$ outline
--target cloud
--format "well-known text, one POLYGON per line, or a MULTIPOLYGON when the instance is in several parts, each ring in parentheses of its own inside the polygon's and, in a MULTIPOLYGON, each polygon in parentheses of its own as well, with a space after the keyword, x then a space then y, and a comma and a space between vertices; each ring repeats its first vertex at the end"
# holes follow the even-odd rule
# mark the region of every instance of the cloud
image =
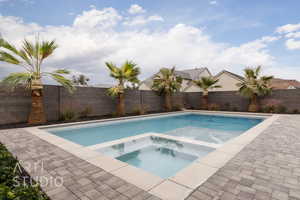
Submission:
POLYGON ((137 14, 144 13, 147 11, 140 6, 136 4, 133 4, 133 6, 132 4, 128 10, 128 13, 133 14, 137 14))
POLYGON ((210 1, 209 4, 212 5, 217 5, 219 3, 216 1, 210 1))
POLYGON ((285 44, 286 46, 289 50, 293 50, 300 49, 300 40, 290 39, 288 39, 285 44))
POLYGON ((84 11, 82 15, 77 16, 74 22, 74 26, 80 28, 85 28, 89 29, 96 28, 104 28, 102 29, 110 28, 116 25, 122 18, 114 8, 106 8, 102 10, 98 10, 94 8, 92 8, 92 9, 88 11, 84 11))
POLYGON ((289 33, 285 35, 285 37, 290 38, 300 38, 300 32, 291 32, 293 33, 289 33))
POLYGON ((92 9, 96 9, 96 7, 97 6, 93 5, 88 6, 92 9))
POLYGON ((282 34, 283 34, 285 38, 289 38, 285 41, 285 45, 287 49, 291 50, 295 50, 300 49, 300 40, 295 40, 296 38, 300 38, 300 32, 296 32, 300 30, 300 23, 297 24, 289 24, 282 26, 278 27, 276 30, 277 33, 282 34))
MULTIPOLYGON (((170 67, 175 66, 179 69, 185 69, 197 67, 207 67, 215 73, 219 72, 225 68, 233 72, 240 73, 245 66, 249 66, 262 65, 267 67, 276 65, 276 60, 268 51, 268 44, 278 39, 275 37, 265 37, 236 46, 231 45, 214 41, 203 29, 183 24, 178 24, 165 30, 150 30, 145 27, 145 29, 131 30, 124 29, 120 30, 117 25, 124 23, 127 19, 121 16, 118 11, 113 8, 105 8, 101 10, 93 9, 86 11, 76 17, 72 26, 43 26, 33 23, 24 23, 21 18, 13 17, 0 16, 0 31, 4 37, 12 42, 19 44, 24 37, 31 38, 38 32, 43 39, 55 39, 59 46, 55 52, 44 64, 45 69, 66 68, 78 73, 88 74, 91 79, 91 83, 111 83, 112 81, 106 68, 103 62, 112 61, 119 65, 126 60, 132 60, 140 66, 142 71, 141 80, 158 71, 162 67, 170 67)), ((22 70, 22 68, 13 67, 0 62, 0 79, 10 72, 15 71, 22 70)), ((143 19, 160 20, 160 17, 154 15, 143 19)))
POLYGON ((133 18, 130 18, 123 22, 123 24, 128 26, 143 25, 147 24, 151 22, 158 21, 163 22, 164 20, 161 16, 155 15, 154 15, 147 17, 141 16, 137 16, 133 18))
POLYGON ((276 29, 276 33, 284 34, 285 33, 289 33, 295 31, 300 30, 300 23, 298 24, 289 24, 282 26, 281 26, 276 29))

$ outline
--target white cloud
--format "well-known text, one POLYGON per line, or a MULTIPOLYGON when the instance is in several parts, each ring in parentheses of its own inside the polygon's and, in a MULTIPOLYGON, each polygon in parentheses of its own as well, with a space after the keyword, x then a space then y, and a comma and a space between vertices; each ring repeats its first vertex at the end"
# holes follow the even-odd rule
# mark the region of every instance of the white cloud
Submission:
POLYGON ((209 4, 213 5, 217 5, 219 3, 216 1, 210 1, 209 4))
POLYGON ((288 33, 295 31, 300 30, 300 23, 298 24, 289 24, 282 26, 278 27, 276 30, 276 32, 281 34, 288 33))
POLYGON ((114 8, 105 8, 102 10, 98 10, 93 8, 93 9, 88 11, 84 11, 82 15, 77 16, 74 22, 74 26, 76 27, 83 28, 101 28, 105 29, 106 28, 110 28, 116 25, 122 18, 114 8))
POLYGON ((289 33, 285 35, 285 37, 290 38, 300 38, 300 32, 291 32, 293 33, 289 33))
POLYGON ((300 40, 290 39, 288 39, 285 44, 288 49, 293 50, 300 49, 300 40))
POLYGON ((128 10, 129 13, 132 14, 137 14, 144 13, 147 11, 140 6, 136 4, 133 4, 133 6, 132 4, 128 10))
MULTIPOLYGON (((126 60, 133 60, 141 67, 142 73, 141 79, 148 77, 157 71, 162 67, 171 67, 175 65, 180 69, 184 69, 197 66, 203 66, 208 67, 215 73, 225 68, 233 72, 240 73, 245 66, 253 66, 258 65, 269 66, 276 65, 275 58, 268 52, 267 48, 269 43, 276 40, 276 37, 266 37, 237 46, 216 42, 211 39, 210 36, 201 29, 183 24, 178 24, 164 31, 150 31, 145 29, 137 30, 120 30, 115 26, 119 23, 124 23, 124 19, 120 15, 117 10, 110 8, 106 8, 101 10, 93 9, 84 12, 80 15, 76 17, 72 26, 42 26, 33 23, 29 24, 24 23, 20 18, 0 16, 0 31, 6 39, 17 43, 25 37, 32 38, 36 32, 40 32, 42 39, 55 39, 60 46, 51 57, 44 63, 46 68, 51 69, 59 67, 73 70, 77 73, 89 74, 92 83, 103 83, 112 81, 109 77, 108 72, 104 64, 105 61, 112 61, 119 65, 126 60)), ((23 69, 9 66, 0 62, 0 79, 9 72, 23 69)), ((151 16, 145 19, 160 20, 159 16, 151 16)))
POLYGON ((132 18, 128 18, 127 20, 123 22, 124 25, 131 26, 140 25, 144 25, 151 22, 158 21, 162 22, 165 20, 160 16, 157 15, 153 15, 148 17, 141 16, 137 16, 132 18))

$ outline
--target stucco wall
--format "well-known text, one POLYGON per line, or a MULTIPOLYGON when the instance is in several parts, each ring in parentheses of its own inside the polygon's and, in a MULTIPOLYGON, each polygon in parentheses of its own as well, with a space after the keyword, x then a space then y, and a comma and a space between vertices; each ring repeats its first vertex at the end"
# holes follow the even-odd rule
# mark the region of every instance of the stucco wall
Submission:
POLYGON ((236 84, 241 82, 235 78, 231 76, 226 73, 221 74, 218 78, 218 80, 219 80, 217 84, 223 86, 220 88, 216 88, 212 90, 214 91, 238 91, 238 86, 237 88, 236 84))

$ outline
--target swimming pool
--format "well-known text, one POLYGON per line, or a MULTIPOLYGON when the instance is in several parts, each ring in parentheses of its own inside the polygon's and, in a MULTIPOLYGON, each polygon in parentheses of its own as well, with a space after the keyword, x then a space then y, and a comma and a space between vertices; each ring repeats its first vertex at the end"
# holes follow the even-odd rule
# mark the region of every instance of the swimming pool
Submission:
POLYGON ((95 148, 94 150, 103 154, 109 156, 126 163, 156 175, 162 178, 168 178, 172 176, 196 160, 201 158, 205 156, 209 153, 215 150, 215 148, 183 142, 178 140, 174 140, 162 137, 154 136, 147 136, 117 144, 106 147, 99 148, 95 148))
POLYGON ((228 162, 247 145, 251 142, 280 117, 276 115, 270 115, 247 113, 196 111, 181 111, 183 112, 154 114, 140 116, 84 122, 26 128, 27 131, 44 140, 128 182, 163 199, 183 200, 192 190, 196 189, 228 162))
POLYGON ((238 136, 247 130, 253 127, 263 121, 263 118, 255 118, 224 116, 200 114, 190 113, 183 114, 164 116, 149 118, 134 119, 126 121, 119 120, 121 121, 94 123, 82 125, 77 125, 55 128, 47 128, 46 131, 63 138, 84 146, 88 146, 120 139, 145 133, 152 132, 203 141, 213 143, 222 144, 231 139, 238 136))

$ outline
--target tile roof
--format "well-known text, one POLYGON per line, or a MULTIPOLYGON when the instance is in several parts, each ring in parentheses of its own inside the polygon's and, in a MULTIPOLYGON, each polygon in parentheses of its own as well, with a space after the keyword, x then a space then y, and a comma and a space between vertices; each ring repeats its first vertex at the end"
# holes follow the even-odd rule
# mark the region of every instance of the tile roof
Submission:
POLYGON ((236 78, 237 79, 241 80, 242 82, 244 79, 245 78, 241 76, 234 73, 230 72, 226 70, 224 70, 222 71, 213 77, 215 78, 219 77, 221 74, 226 73, 236 78))
POLYGON ((271 87, 274 89, 291 89, 288 87, 292 86, 296 88, 300 88, 300 82, 296 80, 291 80, 285 79, 276 78, 272 79, 271 83, 271 87))
MULTIPOLYGON (((204 68, 205 67, 201 68, 197 68, 184 70, 177 70, 175 71, 175 75, 182 77, 184 79, 190 80, 194 80, 198 79, 198 78, 202 72, 206 70, 208 68, 204 68)), ((144 84, 148 86, 148 87, 152 87, 151 86, 153 82, 153 79, 155 75, 152 75, 152 76, 148 78, 143 81, 142 80, 142 84, 144 84)))

